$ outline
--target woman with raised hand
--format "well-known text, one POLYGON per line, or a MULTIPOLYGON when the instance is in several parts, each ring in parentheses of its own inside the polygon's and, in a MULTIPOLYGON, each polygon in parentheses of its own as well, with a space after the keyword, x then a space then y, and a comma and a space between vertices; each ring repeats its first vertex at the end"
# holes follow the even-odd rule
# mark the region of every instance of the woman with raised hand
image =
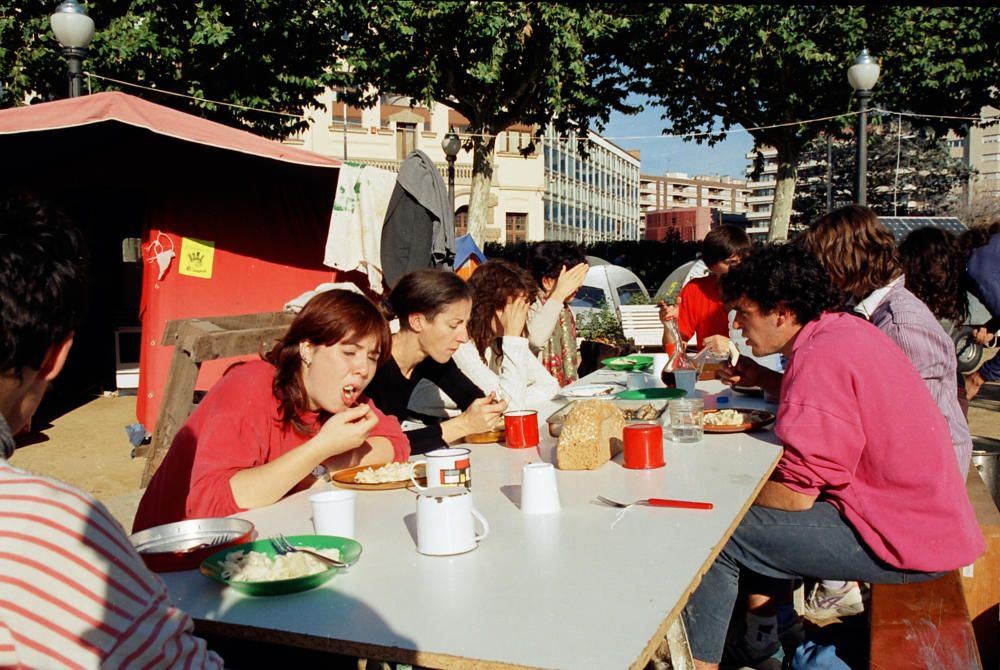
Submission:
POLYGON ((515 408, 524 409, 549 401, 560 391, 559 383, 530 350, 526 329, 530 305, 534 302, 537 288, 533 278, 525 269, 504 260, 491 260, 478 268, 469 281, 473 297, 469 328, 471 341, 461 345, 455 355, 455 360, 462 372, 486 392, 495 391, 515 408))
POLYGON ((576 343, 577 334, 575 317, 567 304, 574 297, 586 278, 589 267, 581 247, 568 242, 552 241, 542 241, 532 246, 529 252, 527 264, 538 287, 538 296, 529 309, 527 328, 529 344, 549 373, 563 386, 570 384, 579 378, 580 353, 576 343))
POLYGON ((487 394, 461 372, 452 358, 461 345, 469 340, 468 326, 472 305, 471 288, 460 278, 449 271, 426 269, 410 273, 401 278, 388 296, 388 305, 399 321, 399 331, 392 336, 392 354, 376 373, 367 392, 378 407, 402 421, 418 417, 425 425, 405 431, 415 453, 422 453, 460 440, 468 435, 493 430, 506 408, 506 402, 498 401, 494 393, 487 394), (425 392, 410 400, 420 381, 425 388, 437 387, 451 398, 462 412, 451 418, 433 414, 433 408, 420 400, 437 394, 425 392))
POLYGON ((385 318, 367 298, 349 291, 331 290, 312 297, 273 349, 260 360, 234 365, 213 387, 184 424, 142 498, 134 525, 134 531, 188 518, 225 516, 247 509, 266 506, 316 483, 327 471, 408 458, 411 450, 396 418, 385 416, 363 393, 375 374, 376 367, 389 358, 390 334, 385 318))

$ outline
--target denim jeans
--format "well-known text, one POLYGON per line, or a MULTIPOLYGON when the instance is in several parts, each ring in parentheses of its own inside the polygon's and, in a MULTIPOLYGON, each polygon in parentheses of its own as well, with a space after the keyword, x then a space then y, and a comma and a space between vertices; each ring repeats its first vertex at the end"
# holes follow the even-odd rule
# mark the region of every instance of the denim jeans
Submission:
POLYGON ((900 570, 887 564, 872 553, 850 525, 830 503, 816 502, 810 510, 794 512, 752 506, 689 600, 683 614, 693 655, 698 660, 717 663, 721 660, 727 630, 738 593, 740 574, 744 571, 774 579, 808 578, 839 580, 854 580, 878 583, 901 583, 925 581, 943 574, 900 570))

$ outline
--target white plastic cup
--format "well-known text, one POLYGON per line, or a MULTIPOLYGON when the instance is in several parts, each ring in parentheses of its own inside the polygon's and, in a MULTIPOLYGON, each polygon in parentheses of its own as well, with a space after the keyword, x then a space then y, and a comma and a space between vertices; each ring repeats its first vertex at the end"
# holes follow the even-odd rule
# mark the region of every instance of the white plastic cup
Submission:
POLYGON ((627 388, 630 390, 637 390, 647 388, 652 385, 652 379, 646 373, 639 371, 627 372, 627 388))
POLYGON ((653 356, 653 362, 648 371, 653 378, 653 383, 655 387, 664 387, 661 377, 663 369, 669 360, 669 355, 665 353, 655 353, 653 356))
POLYGON ((675 383, 677 388, 686 391, 688 397, 694 396, 697 378, 697 371, 692 369, 674 370, 675 383))
POLYGON ((523 466, 522 472, 521 511, 526 514, 546 514, 559 511, 560 505, 554 466, 550 463, 530 463, 523 466))
POLYGON ((313 513, 313 523, 316 534, 355 538, 355 502, 357 495, 355 491, 347 490, 332 490, 312 494, 309 498, 313 513))

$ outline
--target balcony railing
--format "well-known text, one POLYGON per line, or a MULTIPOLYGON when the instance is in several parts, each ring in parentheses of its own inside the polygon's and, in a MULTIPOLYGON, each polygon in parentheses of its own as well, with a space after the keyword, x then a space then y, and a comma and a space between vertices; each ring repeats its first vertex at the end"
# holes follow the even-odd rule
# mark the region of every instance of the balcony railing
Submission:
MULTIPOLYGON (((402 162, 398 160, 355 158, 349 159, 353 162, 360 162, 370 166, 398 173, 402 162)), ((471 182, 472 172, 472 165, 455 165, 455 177, 456 181, 467 182, 471 182)), ((443 179, 447 180, 447 162, 435 162, 435 167, 437 168, 443 179)))

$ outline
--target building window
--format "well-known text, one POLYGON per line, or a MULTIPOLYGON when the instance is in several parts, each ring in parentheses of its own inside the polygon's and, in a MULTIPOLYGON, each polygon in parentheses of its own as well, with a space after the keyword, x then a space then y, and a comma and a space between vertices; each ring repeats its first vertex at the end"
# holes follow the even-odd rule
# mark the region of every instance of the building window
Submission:
POLYGON ((397 160, 404 160, 410 153, 416 149, 416 123, 396 123, 396 136, 397 160))
POLYGON ((468 230, 468 206, 461 206, 455 213, 454 217, 455 237, 467 234, 468 230))
POLYGON ((506 215, 506 243, 523 242, 527 241, 526 227, 527 225, 527 213, 514 213, 508 212, 506 215))

